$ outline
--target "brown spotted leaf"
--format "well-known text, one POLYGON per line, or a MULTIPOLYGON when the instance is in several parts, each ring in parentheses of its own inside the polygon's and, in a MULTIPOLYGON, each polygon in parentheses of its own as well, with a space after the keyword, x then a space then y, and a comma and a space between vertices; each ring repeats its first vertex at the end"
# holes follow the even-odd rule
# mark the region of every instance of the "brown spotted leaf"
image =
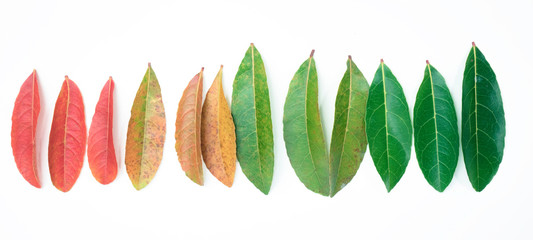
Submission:
POLYGON ((148 69, 142 81, 135 98, 131 111, 131 115, 128 127, 126 146, 126 152, 125 163, 127 172, 134 187, 138 190, 142 189, 152 180, 158 169, 162 158, 166 129, 166 122, 160 87, 155 74, 149 63, 148 69))
POLYGON ((219 72, 207 93, 202 112, 202 127, 201 142, 203 159, 210 172, 220 181, 228 187, 232 187, 235 172, 236 162, 236 142, 235 129, 229 106, 224 95, 222 84, 222 66, 219 72))

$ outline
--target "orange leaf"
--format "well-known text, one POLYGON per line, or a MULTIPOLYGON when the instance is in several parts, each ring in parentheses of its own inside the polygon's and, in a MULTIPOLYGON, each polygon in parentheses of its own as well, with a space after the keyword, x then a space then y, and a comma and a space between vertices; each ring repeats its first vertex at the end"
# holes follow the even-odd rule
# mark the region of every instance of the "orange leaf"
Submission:
POLYGON ((201 117, 203 82, 203 67, 201 72, 193 77, 184 91, 179 103, 176 121, 176 134, 175 132, 176 143, 175 147, 178 155, 178 159, 183 170, 190 179, 199 185, 203 185, 203 170, 201 154, 201 117))
POLYGON ((16 99, 12 117, 12 122, 11 143, 16 164, 19 171, 26 180, 35 187, 39 188, 41 187, 37 172, 38 173, 36 159, 38 154, 36 153, 35 142, 36 127, 40 110, 40 104, 39 91, 36 71, 34 69, 33 72, 25 81, 21 87, 18 95, 16 99))
POLYGON ((231 113, 224 94, 222 84, 222 65, 217 75, 206 96, 202 111, 202 131, 201 138, 202 154, 207 167, 216 178, 228 187, 232 186, 234 178, 236 163, 236 145, 235 128, 231 113))
POLYGON ((58 189, 64 192, 69 191, 75 183, 80 173, 83 163, 86 146, 86 129, 85 120, 83 99, 80 91, 76 84, 66 76, 55 106, 50 135, 49 144, 48 156, 50 172, 53 185, 58 189))
POLYGON ((96 180, 102 184, 109 184, 117 177, 117 163, 115 153, 113 138, 113 98, 114 82, 111 77, 110 77, 101 91, 99 100, 96 106, 95 111, 89 131, 88 144, 88 148, 87 152, 89 165, 92 173, 96 180))

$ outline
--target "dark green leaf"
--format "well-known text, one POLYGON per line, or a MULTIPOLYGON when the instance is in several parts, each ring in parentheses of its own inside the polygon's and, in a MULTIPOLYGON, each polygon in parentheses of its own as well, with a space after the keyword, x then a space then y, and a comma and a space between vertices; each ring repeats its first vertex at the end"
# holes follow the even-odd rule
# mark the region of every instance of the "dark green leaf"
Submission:
POLYGON ((409 162, 412 142, 412 129, 407 102, 402 88, 400 84, 387 66, 381 60, 381 64, 374 77, 374 79, 370 87, 367 104, 366 127, 370 153, 378 172, 385 184, 389 193, 399 181, 403 175, 409 162))
POLYGON ((332 197, 346 185, 349 183, 356 173, 363 158, 367 147, 367 142, 365 130, 365 121, 366 103, 368 95, 369 86, 365 78, 349 56, 347 63, 347 69, 340 83, 338 90, 335 106, 335 116, 330 151, 330 172, 331 194, 332 197))
POLYGON ((505 129, 505 119, 502 100, 500 90, 494 72, 479 49, 473 44, 466 63, 463 82, 462 111, 462 145, 466 168, 471 183, 476 191, 482 191, 490 182, 496 173, 502 160, 504 147, 505 129))
POLYGON ((327 151, 321 123, 318 105, 318 85, 317 73, 313 56, 311 52, 311 56, 303 63, 295 74, 290 84, 284 108, 284 117, 283 121, 284 131, 284 138, 287 151, 291 164, 300 180, 306 187, 314 192, 327 196, 330 194, 329 179, 329 165, 327 151))
POLYGON ((242 61, 233 84, 232 104, 231 109, 236 129, 237 143, 237 157, 244 173, 251 182, 260 190, 265 194, 269 192, 272 180, 274 163, 273 142, 272 124, 270 106, 269 93, 265 69, 263 63, 261 56, 253 44, 251 45, 242 61))
POLYGON ((456 113, 452 97, 444 79, 440 73, 432 66, 428 62, 425 71, 424 77, 417 94, 414 110, 414 116, 413 121, 414 125, 415 149, 419 165, 428 183, 440 192, 444 191, 451 181, 458 161, 459 149, 459 137, 456 113))

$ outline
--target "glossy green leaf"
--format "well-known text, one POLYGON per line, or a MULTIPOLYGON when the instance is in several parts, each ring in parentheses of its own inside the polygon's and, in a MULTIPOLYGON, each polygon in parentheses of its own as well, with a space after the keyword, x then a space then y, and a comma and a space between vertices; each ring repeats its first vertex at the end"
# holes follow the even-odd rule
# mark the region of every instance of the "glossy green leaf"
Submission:
POLYGON ((481 191, 489 184, 496 173, 502 160, 504 148, 505 130, 505 119, 502 98, 495 74, 484 56, 474 43, 466 62, 463 83, 462 110, 462 146, 466 168, 470 181, 476 191, 481 191))
POLYGON ((402 88, 400 84, 387 66, 382 61, 378 69, 371 84, 367 103, 366 128, 370 153, 378 172, 386 186, 389 193, 399 181, 404 174, 410 158, 412 139, 412 129, 407 102, 402 88))
POLYGON ((451 94, 442 75, 432 66, 428 62, 425 71, 424 78, 418 91, 414 108, 414 115, 413 119, 415 142, 415 150, 419 165, 426 179, 431 186, 440 192, 444 191, 451 181, 457 165, 459 152, 459 138, 456 112, 451 94))
POLYGON ((232 104, 231 109, 232 114, 235 125, 237 141, 237 158, 244 173, 249 180, 261 191, 265 194, 269 193, 272 180, 274 163, 273 140, 272 124, 269 95, 266 74, 263 62, 260 54, 252 43, 242 61, 233 84, 232 104))
POLYGON ((335 106, 335 116, 330 151, 330 172, 331 196, 333 196, 352 180, 358 169, 366 151, 367 145, 367 139, 365 129, 365 115, 369 86, 367 81, 349 56, 347 63, 347 69, 339 85, 335 106))
POLYGON ((316 67, 313 57, 313 51, 308 59, 303 63, 295 74, 290 84, 284 107, 284 116, 283 120, 285 145, 292 166, 300 180, 307 188, 314 192, 327 196, 330 194, 329 179, 329 164, 327 151, 321 123, 318 105, 318 83, 316 67))

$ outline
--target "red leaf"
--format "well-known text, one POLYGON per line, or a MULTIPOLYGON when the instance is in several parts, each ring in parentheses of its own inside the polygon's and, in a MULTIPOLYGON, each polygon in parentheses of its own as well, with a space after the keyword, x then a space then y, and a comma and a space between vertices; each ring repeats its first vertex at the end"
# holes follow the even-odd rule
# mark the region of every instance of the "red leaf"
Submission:
POLYGON ((117 164, 113 140, 113 100, 114 82, 111 77, 110 77, 101 91, 99 100, 96 107, 89 131, 88 144, 88 148, 87 152, 89 165, 92 173, 96 180, 102 184, 109 184, 117 177, 117 164))
POLYGON ((86 130, 84 108, 82 96, 80 91, 76 84, 66 76, 55 106, 50 135, 49 144, 48 156, 50 172, 53 185, 61 191, 66 192, 70 190, 79 176, 83 163, 86 145, 86 130))
POLYGON ((19 171, 26 180, 35 187, 39 188, 41 187, 37 172, 37 155, 35 147, 35 136, 38 117, 40 110, 40 102, 38 84, 36 71, 34 69, 33 72, 25 81, 21 87, 18 95, 16 99, 12 117, 12 122, 11 143, 16 164, 19 171))

